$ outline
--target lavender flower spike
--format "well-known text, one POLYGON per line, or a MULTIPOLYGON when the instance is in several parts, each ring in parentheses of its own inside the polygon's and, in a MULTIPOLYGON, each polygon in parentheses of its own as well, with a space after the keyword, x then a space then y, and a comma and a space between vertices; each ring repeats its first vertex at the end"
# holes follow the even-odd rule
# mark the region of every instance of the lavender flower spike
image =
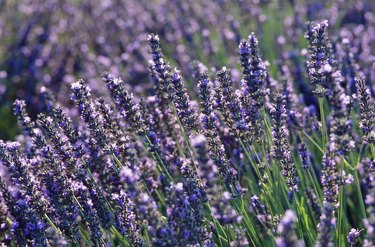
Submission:
POLYGON ((81 117, 88 126, 95 142, 101 147, 104 148, 108 145, 108 141, 103 128, 97 119, 98 113, 95 108, 91 98, 91 90, 88 86, 85 81, 81 79, 71 85, 72 94, 71 96, 72 100, 74 100, 76 104, 79 109, 81 117))
POLYGON ((220 83, 219 88, 220 93, 222 93, 222 100, 221 104, 223 105, 223 114, 227 116, 226 122, 232 130, 237 136, 248 135, 248 129, 242 115, 243 110, 240 106, 237 95, 236 95, 232 85, 232 81, 231 80, 230 75, 226 67, 224 67, 216 73, 216 78, 220 83))
POLYGON ((263 87, 265 83, 266 74, 266 68, 259 54, 258 41, 253 32, 249 37, 249 42, 243 41, 239 44, 240 61, 243 73, 242 86, 241 104, 243 109, 244 118, 253 137, 250 141, 254 141, 258 140, 262 133, 261 122, 261 117, 260 110, 263 105, 263 98, 265 94, 263 87))
POLYGON ((278 94, 276 97, 274 106, 271 111, 273 122, 272 135, 274 144, 271 151, 272 156, 277 160, 279 160, 282 166, 281 168, 283 177, 285 177, 289 192, 290 196, 293 192, 298 191, 298 180, 297 173, 290 150, 287 137, 290 136, 286 127, 287 116, 285 106, 285 96, 278 94))
POLYGON ((375 111, 374 100, 370 92, 365 83, 365 78, 360 78, 356 77, 355 79, 356 83, 359 101, 360 106, 361 116, 360 126, 363 130, 364 133, 363 140, 370 143, 375 143, 375 111))
POLYGON ((349 232, 347 238, 347 240, 350 246, 355 246, 355 245, 358 241, 359 236, 360 238, 360 232, 362 231, 354 228, 352 228, 349 232))
POLYGON ((159 36, 151 33, 148 38, 150 49, 152 55, 152 59, 149 63, 150 70, 154 81, 156 90, 159 97, 163 104, 168 101, 168 96, 167 92, 171 79, 171 69, 169 65, 164 60, 164 56, 161 49, 159 36))
POLYGON ((333 232, 335 228, 336 224, 335 212, 338 206, 338 193, 339 189, 340 179, 338 172, 338 168, 337 159, 335 155, 336 150, 334 148, 336 144, 331 141, 330 145, 326 147, 326 151, 323 157, 323 167, 321 179, 321 182, 323 186, 323 207, 318 228, 318 239, 315 247, 328 246, 333 246, 333 232))
POLYGON ((309 43, 309 47, 310 59, 307 63, 308 74, 311 82, 315 88, 314 93, 320 97, 326 96, 330 87, 330 78, 333 71, 332 65, 330 63, 330 53, 331 45, 327 37, 327 33, 328 21, 326 20, 321 22, 315 23, 308 23, 308 30, 305 36, 309 43))
POLYGON ((142 113, 140 107, 133 102, 133 95, 128 92, 125 88, 124 83, 121 78, 115 78, 111 75, 109 73, 105 73, 102 77, 111 93, 112 98, 117 106, 120 112, 124 119, 128 122, 130 126, 137 134, 141 135, 145 135, 148 133, 149 129, 146 123, 142 113))
POLYGON ((308 151, 307 152, 306 144, 304 143, 302 143, 299 148, 300 157, 302 161, 302 163, 305 169, 308 170, 311 163, 308 151))
POLYGON ((198 85, 200 93, 201 102, 202 110, 202 122, 205 135, 207 139, 207 145, 209 152, 209 156, 215 163, 219 168, 220 174, 227 188, 232 194, 234 196, 241 196, 242 191, 236 177, 235 172, 226 156, 224 146, 219 138, 219 134, 217 128, 216 121, 217 117, 213 111, 212 98, 212 83, 207 74, 207 73, 202 74, 198 85))
POLYGON ((181 76, 179 71, 176 68, 172 74, 172 78, 170 86, 173 88, 172 96, 172 100, 176 109, 179 118, 182 123, 183 127, 189 130, 197 130, 199 122, 198 117, 196 110, 191 104, 190 97, 185 87, 181 76))
POLYGON ((276 246, 281 247, 300 247, 304 246, 302 241, 299 241, 295 231, 294 229, 294 225, 297 221, 297 217, 295 213, 291 210, 287 210, 278 226, 277 230, 280 235, 280 237, 276 238, 276 246))

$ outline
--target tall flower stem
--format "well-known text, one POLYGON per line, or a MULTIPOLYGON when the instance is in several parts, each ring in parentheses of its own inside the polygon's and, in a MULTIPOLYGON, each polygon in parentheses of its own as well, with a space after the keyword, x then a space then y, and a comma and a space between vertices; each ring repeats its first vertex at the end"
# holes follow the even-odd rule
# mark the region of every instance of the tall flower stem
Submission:
MULTIPOLYGON (((354 180, 356 193, 357 193, 358 201, 360 205, 361 217, 361 221, 366 218, 366 211, 365 207, 362 193, 360 185, 360 180, 358 176, 358 167, 360 160, 360 151, 359 154, 357 161, 353 160, 355 159, 353 157, 352 160, 353 165, 350 165, 348 161, 345 159, 343 160, 345 165, 350 169, 353 173, 354 180), (358 162, 355 164, 353 163, 358 162)), ((363 146, 359 149, 362 150, 363 146)))
MULTIPOLYGON (((157 162, 159 163, 162 169, 160 170, 166 175, 170 181, 171 182, 173 183, 173 179, 168 170, 166 166, 163 161, 163 160, 160 156, 158 152, 154 153, 156 154, 152 154, 157 162)), ((147 142, 147 146, 148 145, 152 146, 152 142, 151 141, 147 135, 145 135, 144 138, 145 138, 147 142)))
POLYGON ((175 115, 180 128, 183 136, 184 141, 189 153, 190 158, 191 156, 191 161, 196 171, 197 173, 198 171, 198 169, 194 161, 194 151, 190 144, 189 139, 189 138, 183 125, 182 124, 180 117, 178 115, 177 110, 174 104, 172 102, 170 105, 171 109, 172 108, 175 115))
POLYGON ((319 185, 319 183, 315 175, 314 176, 313 178, 311 171, 309 169, 307 172, 313 185, 315 192, 318 198, 319 204, 321 207, 322 205, 321 192, 322 191, 318 189, 317 185, 319 185))
MULTIPOLYGON (((343 222, 343 205, 344 199, 343 201, 344 195, 344 187, 342 186, 340 186, 339 191, 339 196, 338 201, 339 205, 338 214, 338 219, 337 232, 336 230, 337 236, 337 245, 338 247, 342 246, 341 236, 342 232, 343 222)), ((343 169, 343 165, 341 161, 340 163, 339 174, 342 174, 343 169)))
POLYGON ((204 205, 205 209, 208 211, 210 218, 213 222, 217 231, 218 237, 219 243, 220 241, 220 246, 225 246, 222 242, 221 238, 223 237, 219 234, 219 231, 223 234, 225 235, 225 239, 228 239, 227 235, 223 227, 218 221, 215 217, 212 211, 211 206, 209 202, 205 202, 204 205))
POLYGON ((54 223, 47 214, 44 214, 44 216, 48 223, 49 223, 51 227, 55 229, 59 236, 62 236, 62 232, 61 231, 54 223))
POLYGON ((255 246, 260 246, 261 241, 258 236, 257 233, 258 232, 254 229, 254 225, 253 223, 245 208, 248 208, 248 206, 244 200, 245 199, 239 198, 234 198, 232 201, 233 204, 237 212, 241 214, 244 217, 242 223, 246 229, 251 241, 254 245, 255 246), (256 243, 253 242, 255 241, 256 243))
POLYGON ((252 162, 253 160, 253 158, 249 152, 249 151, 246 147, 242 140, 240 138, 239 140, 240 144, 243 149, 245 154, 249 161, 251 163, 254 170, 258 178, 259 179, 263 178, 262 177, 258 168, 256 164, 252 162))
POLYGON ((324 105, 324 98, 321 98, 320 96, 319 101, 320 116, 322 127, 322 149, 324 150, 325 145, 326 141, 327 133, 325 120, 324 105))
POLYGON ((309 231, 309 225, 307 219, 307 213, 303 204, 303 203, 302 199, 300 204, 299 200, 298 195, 296 192, 293 192, 293 198, 295 198, 295 200, 293 200, 293 205, 297 213, 298 219, 299 217, 299 222, 300 228, 298 228, 300 232, 300 235, 303 236, 305 232, 306 236, 307 234, 307 239, 311 246, 314 242, 315 236, 312 236, 312 231, 309 231))
POLYGON ((358 171, 356 169, 353 174, 354 174, 355 185, 356 187, 358 199, 360 206, 362 218, 360 219, 365 219, 366 217, 366 211, 364 203, 363 196, 361 191, 359 179, 358 175, 358 171))

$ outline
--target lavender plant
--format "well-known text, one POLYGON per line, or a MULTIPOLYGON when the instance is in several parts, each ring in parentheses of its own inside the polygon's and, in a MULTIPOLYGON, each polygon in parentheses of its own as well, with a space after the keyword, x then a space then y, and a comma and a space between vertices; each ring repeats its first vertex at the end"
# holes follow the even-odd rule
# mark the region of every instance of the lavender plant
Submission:
MULTIPOLYGON (((0 78, 9 80, 0 89, 0 102, 14 99, 13 112, 19 124, 19 133, 12 141, 0 140, 0 246, 324 246, 375 246, 374 166, 375 158, 374 79, 375 6, 370 0, 346 4, 336 0, 330 4, 299 1, 280 2, 254 1, 250 4, 243 1, 142 1, 93 2, 84 0, 62 3, 35 1, 29 5, 11 1, 1 8, 0 26, 4 27, 0 49, 12 48, 0 58, 0 78), (9 23, 12 8, 20 10, 25 16, 14 15, 14 20, 20 20, 21 29, 9 23), (14 41, 3 38, 14 33, 18 34, 14 41), (12 85, 21 84, 24 90, 15 90, 12 85)), ((6 132, 7 121, 0 120, 0 129, 6 132)))

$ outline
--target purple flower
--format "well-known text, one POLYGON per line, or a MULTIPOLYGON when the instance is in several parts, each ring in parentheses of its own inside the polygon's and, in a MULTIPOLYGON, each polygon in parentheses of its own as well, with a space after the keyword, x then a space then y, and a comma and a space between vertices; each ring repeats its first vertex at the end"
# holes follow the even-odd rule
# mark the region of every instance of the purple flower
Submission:
POLYGON ((310 166, 311 163, 308 151, 307 150, 305 143, 302 143, 299 148, 300 157, 302 161, 302 163, 305 169, 308 170, 310 166))
POLYGON ((329 59, 331 55, 331 44, 328 39, 327 34, 328 22, 326 19, 325 21, 313 23, 308 23, 308 30, 305 36, 309 42, 309 49, 310 59, 307 63, 308 74, 311 82, 315 88, 314 93, 318 95, 319 97, 323 97, 327 95, 330 87, 332 71, 332 67, 329 59))
POLYGON ((248 133, 248 127, 244 119, 243 113, 244 111, 241 107, 237 96, 234 91, 231 80, 230 75, 226 67, 224 67, 216 73, 216 77, 219 82, 220 83, 216 94, 221 96, 222 95, 221 112, 225 117, 225 120, 227 124, 237 136, 244 136, 248 139, 250 139, 248 133))
POLYGON ((321 178, 321 183, 323 187, 323 206, 318 227, 319 234, 318 232, 317 246, 333 246, 333 230, 335 229, 336 223, 335 212, 339 205, 337 204, 338 198, 338 194, 340 182, 340 178, 338 173, 338 169, 337 158, 331 147, 329 145, 323 157, 323 168, 321 178))
POLYGON ((253 136, 252 141, 258 140, 262 133, 260 110, 263 105, 263 98, 265 94, 263 86, 264 86, 267 73, 266 68, 261 58, 258 45, 258 41, 253 32, 249 37, 249 42, 243 41, 241 42, 239 47, 240 53, 240 61, 243 73, 241 103, 243 110, 244 117, 252 136, 253 136))
MULTIPOLYGON (((268 231, 270 230, 273 234, 275 230, 273 224, 272 217, 268 211, 268 210, 265 205, 261 202, 258 196, 252 196, 251 199, 251 210, 261 224, 258 225, 266 231, 268 231)), ((265 234, 263 235, 266 237, 267 237, 265 234)))
POLYGON ((271 110, 271 113, 273 121, 272 135, 274 144, 271 150, 271 154, 276 160, 280 161, 281 165, 282 175, 286 180, 287 185, 290 193, 298 191, 298 180, 297 173, 290 150, 290 147, 288 143, 288 139, 289 134, 286 126, 287 116, 285 106, 285 97, 279 93, 276 97, 274 106, 271 110))
POLYGON ((230 163, 226 156, 224 146, 221 142, 219 137, 217 128, 216 123, 217 119, 213 110, 212 101, 212 83, 207 74, 205 73, 201 75, 198 86, 200 91, 199 95, 201 99, 202 113, 202 122, 204 130, 204 134, 207 139, 207 145, 209 152, 209 156, 215 163, 219 168, 220 173, 228 190, 232 193, 233 196, 240 196, 242 192, 233 169, 230 163))
POLYGON ((365 82, 365 78, 355 78, 357 89, 361 115, 360 127, 362 128, 364 133, 363 140, 370 143, 375 143, 375 112, 374 101, 369 89, 366 85, 365 82))
POLYGON ((91 90, 88 86, 85 81, 81 79, 71 84, 72 95, 71 96, 72 100, 74 100, 80 112, 80 114, 83 120, 88 126, 90 130, 94 142, 98 144, 102 148, 108 148, 108 140, 102 125, 98 120, 98 114, 97 110, 94 105, 91 98, 91 90))
POLYGON ((298 239, 297 235, 294 229, 294 226, 297 221, 297 217, 295 213, 291 210, 288 209, 285 213, 279 224, 278 223, 277 231, 280 235, 280 237, 276 238, 276 245, 279 247, 301 247, 303 246, 303 242, 298 240, 298 239))
POLYGON ((103 76, 103 80, 105 81, 107 86, 111 93, 112 98, 116 104, 120 113, 123 117, 126 122, 131 126, 134 131, 140 135, 144 135, 148 132, 148 128, 143 117, 144 114, 141 111, 140 107, 134 103, 132 94, 128 93, 125 89, 124 82, 119 78, 114 78, 108 73, 103 76))
POLYGON ((196 110, 192 105, 190 101, 190 96, 188 94, 178 70, 175 69, 172 74, 172 78, 170 84, 173 89, 171 94, 172 100, 177 112, 177 114, 181 122, 183 127, 190 131, 198 129, 198 124, 199 124, 197 115, 196 110))
POLYGON ((349 231, 347 238, 347 240, 350 246, 355 246, 355 245, 358 241, 359 236, 360 238, 360 233, 361 231, 357 229, 353 228, 349 231))

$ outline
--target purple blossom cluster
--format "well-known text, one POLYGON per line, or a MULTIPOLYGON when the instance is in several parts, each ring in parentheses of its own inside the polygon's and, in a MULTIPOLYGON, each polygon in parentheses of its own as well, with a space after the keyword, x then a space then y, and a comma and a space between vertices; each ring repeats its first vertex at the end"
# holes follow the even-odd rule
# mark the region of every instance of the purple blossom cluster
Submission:
MULTIPOLYGON (((12 25, 5 25, 4 34, 18 34, 4 64, 0 61, 0 79, 5 78, 11 83, 21 83, 24 90, 16 91, 7 83, 4 89, 9 99, 18 98, 13 104, 13 113, 18 122, 19 134, 12 141, 0 140, 0 246, 248 246, 375 246, 375 132, 374 81, 375 5, 369 1, 359 1, 351 7, 335 0, 331 5, 315 2, 227 1, 141 1, 102 1, 98 3, 88 1, 13 3, 7 3, 5 9, 17 8, 24 16, 14 16, 22 24, 17 33, 12 25), (246 40, 242 39, 249 30, 253 31, 246 40), (280 16, 270 14, 277 9, 280 16)), ((7 16, 0 18, 0 26, 9 20, 7 16)))

